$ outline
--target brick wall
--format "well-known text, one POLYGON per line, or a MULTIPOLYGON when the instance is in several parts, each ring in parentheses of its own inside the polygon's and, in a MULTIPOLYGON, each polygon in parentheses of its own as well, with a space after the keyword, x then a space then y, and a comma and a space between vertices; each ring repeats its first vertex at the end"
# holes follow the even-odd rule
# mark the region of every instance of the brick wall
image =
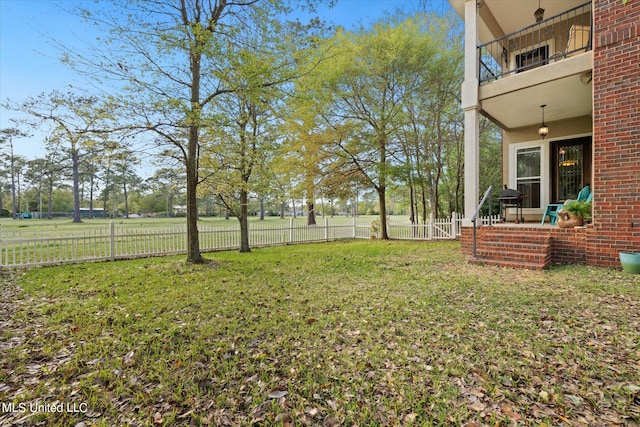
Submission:
POLYGON ((586 233, 587 263, 608 266, 619 266, 618 255, 620 251, 640 251, 640 0, 628 0, 625 6, 621 0, 594 0, 594 60, 593 83, 594 90, 593 135, 594 177, 593 228, 586 233))
POLYGON ((552 263, 567 264, 577 263, 584 264, 587 260, 587 246, 586 239, 589 231, 592 226, 590 225, 585 228, 572 228, 562 229, 554 226, 551 230, 551 243, 552 263))
MULTIPOLYGON (((549 239, 551 247, 551 262, 561 264, 583 264, 587 261, 589 249, 587 243, 587 237, 593 229, 592 224, 585 227, 577 228, 541 227, 535 225, 531 227, 497 225, 493 227, 477 227, 477 250, 483 250, 483 241, 499 241, 506 246, 513 242, 518 242, 524 239, 535 240, 543 236, 549 239)), ((473 227, 462 227, 460 240, 463 254, 471 257, 473 253, 473 227)), ((530 254, 531 261, 535 258, 534 254, 530 254)))

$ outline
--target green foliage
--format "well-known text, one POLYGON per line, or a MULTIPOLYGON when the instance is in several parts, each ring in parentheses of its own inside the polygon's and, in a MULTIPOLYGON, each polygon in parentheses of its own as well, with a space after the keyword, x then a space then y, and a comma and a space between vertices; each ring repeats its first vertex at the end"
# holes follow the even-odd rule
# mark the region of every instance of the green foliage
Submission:
POLYGON ((440 206, 454 205, 463 196, 459 193, 462 165, 462 139, 459 104, 456 99, 461 82, 462 51, 459 36, 452 36, 451 20, 419 13, 411 16, 401 15, 376 23, 372 28, 351 32, 338 29, 332 38, 321 43, 320 50, 331 58, 319 63, 315 71, 300 82, 299 88, 308 95, 296 107, 294 118, 299 126, 294 144, 304 145, 302 162, 306 177, 306 194, 318 186, 324 194, 338 194, 354 198, 354 188, 374 189, 378 197, 378 207, 383 225, 386 212, 387 190, 393 187, 410 186, 412 195, 420 191, 424 217, 431 204, 436 212, 441 213, 440 206), (317 148, 308 151, 310 144, 317 148))
POLYGON ((577 216, 588 220, 591 216, 591 203, 582 201, 574 200, 562 206, 562 211, 570 212, 577 216))
MULTIPOLYGON (((121 126, 130 130, 151 132, 153 143, 162 147, 162 162, 181 162, 179 177, 151 183, 153 195, 142 199, 144 188, 124 169, 117 170, 115 153, 128 145, 100 134, 74 140, 60 127, 52 134, 50 151, 78 150, 79 184, 83 189, 81 205, 88 205, 88 189, 101 185, 98 204, 105 202, 111 211, 125 210, 123 183, 133 184, 140 210, 169 212, 175 195, 192 214, 199 199, 223 195, 235 211, 242 205, 239 194, 244 191, 250 199, 316 200, 320 197, 345 205, 365 191, 376 191, 377 201, 365 211, 384 213, 384 202, 410 208, 417 216, 444 215, 461 210, 463 158, 461 113, 458 100, 462 74, 462 42, 459 18, 397 12, 374 25, 351 32, 338 27, 331 35, 317 19, 289 22, 286 14, 294 7, 312 10, 317 1, 213 2, 146 2, 115 0, 114 7, 104 8, 83 4, 79 15, 102 31, 90 57, 65 49, 63 61, 98 84, 114 82, 106 91, 109 108, 92 108, 95 98, 79 96, 73 103, 67 93, 53 93, 50 100, 58 110, 65 104, 75 104, 76 115, 108 121, 116 113, 121 126), (248 111, 241 104, 259 111, 260 127, 239 129, 248 111)), ((494 135, 482 139, 481 179, 496 180, 499 163, 494 135)), ((196 215, 189 215, 190 237, 195 230, 196 215)), ((120 160, 120 166, 127 166, 130 156, 120 160)))

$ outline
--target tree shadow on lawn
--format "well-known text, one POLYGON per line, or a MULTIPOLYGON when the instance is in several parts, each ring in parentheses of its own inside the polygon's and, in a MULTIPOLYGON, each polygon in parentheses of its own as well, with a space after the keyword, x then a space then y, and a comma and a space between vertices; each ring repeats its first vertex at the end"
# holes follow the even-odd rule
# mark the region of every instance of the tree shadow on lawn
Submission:
POLYGON ((0 401, 21 404, 60 402, 84 411, 3 411, 0 424, 51 425, 210 425, 546 425, 638 425, 640 414, 640 278, 612 270, 575 266, 555 267, 545 273, 466 265, 455 243, 365 242, 259 249, 250 254, 220 253, 207 255, 216 262, 202 266, 186 266, 180 257, 37 269, 13 275, 2 273, 0 401))

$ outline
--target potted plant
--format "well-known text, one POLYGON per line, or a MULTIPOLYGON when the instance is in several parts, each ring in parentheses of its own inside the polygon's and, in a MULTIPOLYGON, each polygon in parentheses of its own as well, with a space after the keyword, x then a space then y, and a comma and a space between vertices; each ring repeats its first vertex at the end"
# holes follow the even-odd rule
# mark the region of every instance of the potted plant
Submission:
POLYGON ((558 226, 561 228, 570 228, 583 225, 585 219, 589 219, 591 215, 591 203, 587 202, 574 200, 564 204, 557 214, 558 216, 558 226))
POLYGON ((630 252, 620 252, 619 255, 620 261, 624 271, 628 273, 635 274, 640 274, 640 253, 630 252))

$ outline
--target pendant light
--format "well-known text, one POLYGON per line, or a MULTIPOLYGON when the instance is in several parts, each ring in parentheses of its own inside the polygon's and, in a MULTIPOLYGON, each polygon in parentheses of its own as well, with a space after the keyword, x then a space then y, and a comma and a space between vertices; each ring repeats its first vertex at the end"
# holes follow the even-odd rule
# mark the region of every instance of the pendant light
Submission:
POLYGON ((546 106, 546 104, 544 104, 540 106, 542 110, 542 123, 540 127, 538 129, 538 133, 542 138, 543 139, 548 135, 549 131, 549 127, 545 124, 544 119, 544 109, 546 106))
POLYGON ((545 10, 540 7, 540 0, 539 1, 539 5, 538 9, 534 12, 534 15, 536 22, 539 22, 543 20, 544 18, 544 12, 545 10))

